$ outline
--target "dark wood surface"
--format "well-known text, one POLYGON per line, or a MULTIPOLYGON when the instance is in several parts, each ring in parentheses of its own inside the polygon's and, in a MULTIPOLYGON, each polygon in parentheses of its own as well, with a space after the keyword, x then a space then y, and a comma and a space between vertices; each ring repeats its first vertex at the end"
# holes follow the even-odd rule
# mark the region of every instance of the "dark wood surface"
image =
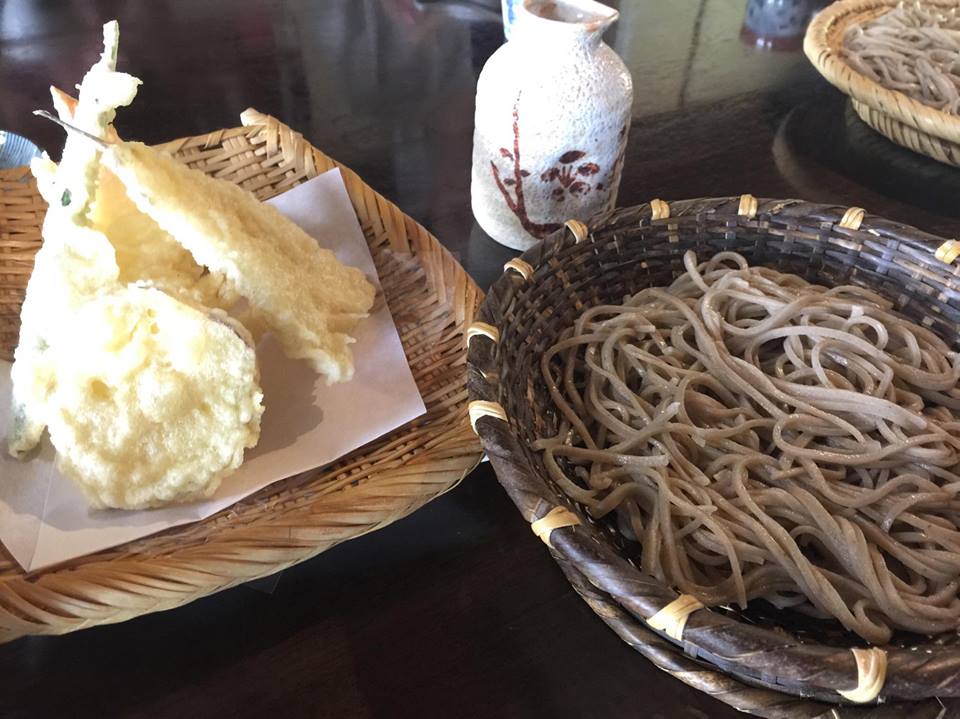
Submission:
MULTIPOLYGON (((0 647, 0 717, 264 717, 735 717, 734 711, 657 671, 625 645, 580 601, 484 465, 454 491, 387 529, 337 548, 259 585, 237 588, 166 613, 58 638, 26 638, 0 647)), ((453 250, 482 287, 489 285, 511 253, 492 242, 474 223, 468 202, 475 80, 482 64, 503 40, 496 3, 398 0, 153 0, 139 3, 84 0, 0 0, 0 127, 25 134, 55 155, 62 141, 59 129, 30 115, 31 109, 48 106, 47 85, 72 88, 98 53, 99 25, 114 16, 122 21, 121 67, 145 81, 137 101, 116 121, 122 136, 155 142, 238 124, 238 114, 249 105, 283 119, 425 225, 453 250)), ((740 40, 746 0, 622 1, 622 22, 606 37, 634 72, 636 96, 620 203, 748 193, 855 205, 951 238, 958 235, 960 173, 899 149, 863 126, 799 52, 761 52, 740 40)))

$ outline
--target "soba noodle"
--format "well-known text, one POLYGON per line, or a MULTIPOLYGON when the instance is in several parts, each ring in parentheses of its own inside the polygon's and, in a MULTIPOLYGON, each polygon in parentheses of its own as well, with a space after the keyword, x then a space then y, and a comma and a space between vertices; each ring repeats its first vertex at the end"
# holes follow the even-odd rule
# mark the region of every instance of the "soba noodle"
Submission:
POLYGON ((612 513, 621 532, 640 542, 642 567, 648 573, 712 606, 761 598, 817 616, 831 616, 871 643, 885 644, 895 627, 931 635, 957 628, 960 615, 960 425, 960 356, 929 330, 903 319, 877 294, 856 286, 825 288, 767 268, 749 267, 743 256, 725 251, 700 264, 691 251, 684 258, 686 272, 667 288, 647 288, 619 304, 589 308, 542 357, 541 369, 560 418, 558 435, 535 443, 555 484, 598 519, 612 513))
POLYGON ((842 56, 856 70, 889 89, 902 92, 927 105, 954 114, 960 114, 960 18, 956 7, 944 8, 916 2, 897 5, 897 7, 867 23, 851 27, 844 36, 842 56))

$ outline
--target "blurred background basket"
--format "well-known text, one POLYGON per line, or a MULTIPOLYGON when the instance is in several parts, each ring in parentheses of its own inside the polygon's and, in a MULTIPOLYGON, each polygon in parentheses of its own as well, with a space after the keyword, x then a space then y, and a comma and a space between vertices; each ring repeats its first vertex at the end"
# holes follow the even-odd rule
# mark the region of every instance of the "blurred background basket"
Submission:
MULTIPOLYGON (((351 538, 378 529, 410 513, 455 485, 477 465, 482 452, 467 420, 464 381, 465 330, 483 296, 464 270, 430 233, 365 184, 357 175, 311 146, 300 134, 273 118, 250 109, 242 115, 243 126, 167 143, 163 147, 192 167, 238 184, 264 200, 338 166, 375 262, 387 302, 399 331, 405 352, 428 413, 341 459, 335 464, 278 482, 207 519, 26 576, 6 551, 0 552, 0 642, 31 634, 58 634, 175 607, 202 596, 281 570, 351 538)), ((17 339, 19 308, 38 247, 45 208, 27 167, 0 171, 0 355, 10 360, 17 339)))
POLYGON ((703 259, 725 249, 741 253, 752 263, 798 274, 823 285, 854 284, 868 287, 888 297, 900 312, 934 330, 957 349, 960 323, 960 281, 952 262, 960 252, 960 243, 946 242, 908 226, 865 215, 863 210, 795 201, 758 200, 749 195, 738 198, 702 199, 668 204, 660 200, 595 219, 589 228, 577 221, 507 264, 504 274, 490 289, 471 333, 468 363, 471 416, 500 481, 534 531, 543 539, 575 588, 620 636, 673 675, 739 708, 770 716, 805 717, 828 713, 831 704, 847 703, 837 716, 893 716, 885 711, 849 706, 842 694, 860 687, 859 703, 930 700, 923 709, 939 708, 935 697, 960 697, 960 645, 955 634, 934 639, 896 634, 890 645, 861 656, 876 660, 875 672, 861 666, 856 653, 866 645, 835 623, 752 604, 743 612, 721 607, 693 610, 680 630, 666 631, 652 617, 679 598, 677 592, 641 571, 607 522, 596 523, 554 485, 530 442, 556 434, 558 417, 538 367, 542 355, 588 306, 617 302, 647 286, 665 286, 684 271, 682 255, 692 249, 703 259))
MULTIPOLYGON (((808 26, 804 41, 804 51, 817 70, 831 83, 850 97, 853 108, 862 120, 895 143, 953 166, 960 166, 960 117, 930 107, 911 98, 903 93, 887 89, 855 70, 843 60, 840 51, 846 30, 854 25, 865 23, 897 6, 899 0, 839 0, 821 11, 808 26)), ((956 7, 956 0, 923 0, 923 4, 947 8, 956 7)))

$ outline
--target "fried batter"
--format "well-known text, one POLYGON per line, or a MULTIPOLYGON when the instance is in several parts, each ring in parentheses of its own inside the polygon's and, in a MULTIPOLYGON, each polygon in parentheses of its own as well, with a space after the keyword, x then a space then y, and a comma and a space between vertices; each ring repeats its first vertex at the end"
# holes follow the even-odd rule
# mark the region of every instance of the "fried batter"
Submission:
POLYGON ((185 304, 154 288, 128 287, 88 300, 75 313, 61 345, 64 354, 57 364, 60 377, 50 402, 49 429, 61 470, 78 484, 93 506, 138 509, 209 497, 223 478, 242 463, 244 450, 257 444, 263 406, 253 342, 242 326, 218 310, 207 312, 185 304))
MULTIPOLYGON (((12 372, 12 426, 8 441, 9 452, 18 456, 30 451, 40 439, 45 425, 45 402, 57 378, 48 351, 56 342, 57 331, 79 298, 116 283, 118 272, 112 247, 103 235, 91 228, 87 215, 96 186, 100 153, 96 146, 84 138, 68 136, 59 167, 44 157, 31 163, 41 194, 50 206, 42 230, 44 245, 37 254, 21 312, 20 336, 12 372)), ((71 120, 79 128, 97 137, 105 138, 118 106, 129 104, 135 96, 140 80, 115 70, 119 30, 116 22, 104 24, 104 51, 100 59, 83 78, 71 120)))
POLYGON ((227 181, 212 178, 183 164, 168 154, 135 142, 112 144, 102 160, 118 176, 136 206, 191 252, 196 262, 225 277, 227 283, 241 295, 277 336, 288 357, 305 359, 331 383, 348 380, 353 375, 353 359, 349 346, 354 340, 348 334, 372 307, 376 290, 358 269, 342 265, 331 251, 319 247, 314 239, 271 206, 260 202, 249 192, 227 181))

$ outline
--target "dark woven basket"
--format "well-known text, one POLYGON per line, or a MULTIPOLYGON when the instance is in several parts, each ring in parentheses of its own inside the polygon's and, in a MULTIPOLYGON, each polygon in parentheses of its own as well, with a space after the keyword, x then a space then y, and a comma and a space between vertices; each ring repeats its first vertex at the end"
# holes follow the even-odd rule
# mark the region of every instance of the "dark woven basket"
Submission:
MULTIPOLYGON (((852 284, 866 286, 888 297, 902 314, 932 329, 957 349, 960 320, 960 279, 953 261, 960 252, 960 243, 948 242, 905 225, 870 216, 857 209, 795 201, 758 200, 748 195, 738 198, 701 199, 672 203, 657 201, 595 218, 590 228, 574 222, 513 261, 487 294, 470 342, 468 384, 475 427, 501 482, 527 521, 533 523, 560 507, 570 509, 580 523, 540 534, 577 591, 618 634, 664 670, 738 708, 767 716, 808 717, 839 711, 846 717, 892 716, 890 707, 850 706, 838 693, 856 688, 863 680, 852 648, 866 646, 836 623, 751 607, 746 611, 700 609, 690 614, 680 642, 650 628, 646 621, 679 596, 676 591, 638 570, 615 534, 593 520, 553 485, 530 441, 555 433, 558 419, 539 371, 539 357, 587 306, 616 302, 646 286, 666 285, 683 272, 682 255, 691 248, 702 258, 727 249, 739 252, 752 263, 797 274, 823 285, 852 284)), ((911 701, 910 716, 938 716, 944 707, 936 698, 960 697, 960 644, 955 636, 931 638, 903 634, 884 647, 887 668, 877 702, 901 703, 896 716, 904 716, 902 702, 911 701)))

